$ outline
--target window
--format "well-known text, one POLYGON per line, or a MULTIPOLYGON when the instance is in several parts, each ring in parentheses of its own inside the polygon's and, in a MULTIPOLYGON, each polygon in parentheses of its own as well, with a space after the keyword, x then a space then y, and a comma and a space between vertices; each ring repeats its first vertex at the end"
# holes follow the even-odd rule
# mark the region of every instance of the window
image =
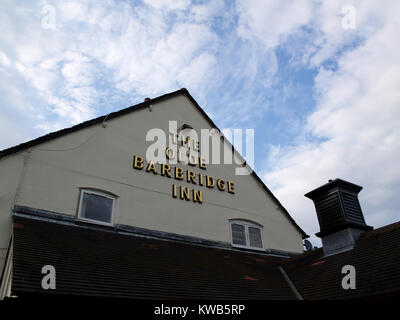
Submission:
POLYGON ((232 245, 236 247, 248 248, 253 249, 262 250, 264 249, 262 235, 262 226, 250 222, 238 220, 230 220, 231 229, 232 245))
POLYGON ((112 225, 114 218, 114 207, 115 197, 105 193, 97 191, 87 190, 81 190, 78 218, 85 221, 98 223, 99 224, 112 225))

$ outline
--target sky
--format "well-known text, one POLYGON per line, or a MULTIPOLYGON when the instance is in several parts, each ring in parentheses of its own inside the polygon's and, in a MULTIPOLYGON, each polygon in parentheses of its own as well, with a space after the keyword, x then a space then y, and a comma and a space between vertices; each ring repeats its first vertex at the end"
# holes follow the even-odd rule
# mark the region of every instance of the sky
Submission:
POLYGON ((154 97, 185 87, 220 128, 255 129, 255 158, 254 169, 317 246, 320 241, 313 235, 320 230, 313 203, 303 195, 333 178, 341 178, 363 186, 359 199, 368 225, 379 227, 399 220, 400 194, 400 57, 400 0, 340 0, 332 1, 310 0, 232 0, 192 1, 188 0, 98 1, 81 0, 43 1, 19 1, 1 0, 0 6, 0 150, 101 115, 142 102, 145 97, 154 97))

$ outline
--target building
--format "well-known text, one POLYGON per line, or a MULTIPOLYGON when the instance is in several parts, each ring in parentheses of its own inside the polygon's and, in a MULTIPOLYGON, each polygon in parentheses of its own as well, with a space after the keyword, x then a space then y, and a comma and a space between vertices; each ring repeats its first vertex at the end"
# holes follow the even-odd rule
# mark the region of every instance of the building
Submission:
POLYGON ((335 180, 307 195, 315 201, 320 224, 324 248, 303 253, 303 239, 308 237, 256 174, 250 168, 191 96, 185 88, 154 99, 146 99, 143 103, 44 136, 0 152, 0 265, 1 277, 0 298, 36 294, 151 299, 294 299, 379 297, 399 293, 400 279, 398 275, 400 225, 374 230, 366 225, 357 198, 360 187, 339 179, 335 180), (200 142, 188 134, 208 129, 212 137, 221 142, 218 150, 239 159, 239 163, 210 163, 200 155, 200 142), (154 140, 145 137, 155 127, 167 133, 172 144, 165 145, 166 163, 149 160, 146 155, 154 140), (343 276, 340 267, 351 264, 356 268, 359 290, 345 290, 340 284, 343 276), (360 281, 383 271, 382 278, 360 285, 360 281), (391 265, 384 267, 374 265, 378 261, 383 263, 391 260, 391 265), (245 169, 251 174, 237 175, 237 168, 245 169), (169 119, 177 122, 176 130, 171 130, 169 119), (54 273, 54 284, 47 276, 54 273))

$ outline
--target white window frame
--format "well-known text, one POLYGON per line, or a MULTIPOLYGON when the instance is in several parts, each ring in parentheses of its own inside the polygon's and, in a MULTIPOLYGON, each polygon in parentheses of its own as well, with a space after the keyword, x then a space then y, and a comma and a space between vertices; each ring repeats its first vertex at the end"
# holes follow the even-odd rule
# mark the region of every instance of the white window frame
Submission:
POLYGON ((115 211, 115 207, 116 197, 111 195, 108 193, 95 190, 87 189, 81 189, 80 192, 79 204, 77 220, 95 224, 96 224, 108 226, 114 226, 115 211), (104 197, 112 200, 111 222, 110 223, 97 220, 88 218, 82 216, 83 197, 85 193, 88 194, 92 194, 104 197))
POLYGON ((263 232, 263 226, 259 224, 250 222, 245 220, 235 219, 231 219, 229 224, 230 228, 231 242, 232 247, 242 248, 247 249, 262 251, 265 251, 264 247, 263 232), (246 245, 241 245, 235 244, 233 243, 233 239, 232 224, 234 224, 241 225, 245 227, 245 231, 246 245), (249 231, 249 227, 251 227, 259 229, 261 234, 261 240, 262 248, 250 246, 249 231))

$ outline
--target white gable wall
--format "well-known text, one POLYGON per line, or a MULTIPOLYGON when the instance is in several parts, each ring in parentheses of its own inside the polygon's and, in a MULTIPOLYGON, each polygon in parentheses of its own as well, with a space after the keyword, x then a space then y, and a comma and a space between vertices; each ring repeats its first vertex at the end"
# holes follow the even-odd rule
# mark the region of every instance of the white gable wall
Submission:
POLYGON ((24 156, 23 152, 12 156, 0 159, 0 232, 0 276, 4 265, 11 234, 12 218, 11 220, 13 203, 18 189, 18 185, 21 180, 21 176, 23 171, 24 156))
MULTIPOLYGON (((152 111, 146 108, 107 121, 106 129, 98 124, 33 147, 28 158, 22 183, 16 204, 71 215, 77 215, 80 188, 89 187, 107 191, 117 195, 115 223, 180 234, 230 243, 230 232, 229 219, 237 218, 250 220, 263 225, 264 248, 298 252, 302 252, 302 242, 300 233, 252 176, 236 176, 232 165, 208 165, 206 170, 181 164, 177 166, 202 174, 233 181, 235 185, 235 194, 188 183, 148 172, 132 169, 133 154, 145 157, 147 147, 152 143, 145 140, 147 130, 157 127, 168 133, 168 120, 177 120, 178 127, 184 123, 190 124, 200 133, 200 128, 211 128, 209 123, 185 96, 178 96, 153 105, 152 111), (181 185, 203 191, 203 204, 172 198, 172 184, 181 185)), ((6 176, 7 185, 2 183, 0 191, 0 247, 5 248, 9 242, 11 208, 22 170, 25 151, 0 159, 0 168, 1 176, 6 176)), ((1 256, 6 255, 3 249, 1 256)))

